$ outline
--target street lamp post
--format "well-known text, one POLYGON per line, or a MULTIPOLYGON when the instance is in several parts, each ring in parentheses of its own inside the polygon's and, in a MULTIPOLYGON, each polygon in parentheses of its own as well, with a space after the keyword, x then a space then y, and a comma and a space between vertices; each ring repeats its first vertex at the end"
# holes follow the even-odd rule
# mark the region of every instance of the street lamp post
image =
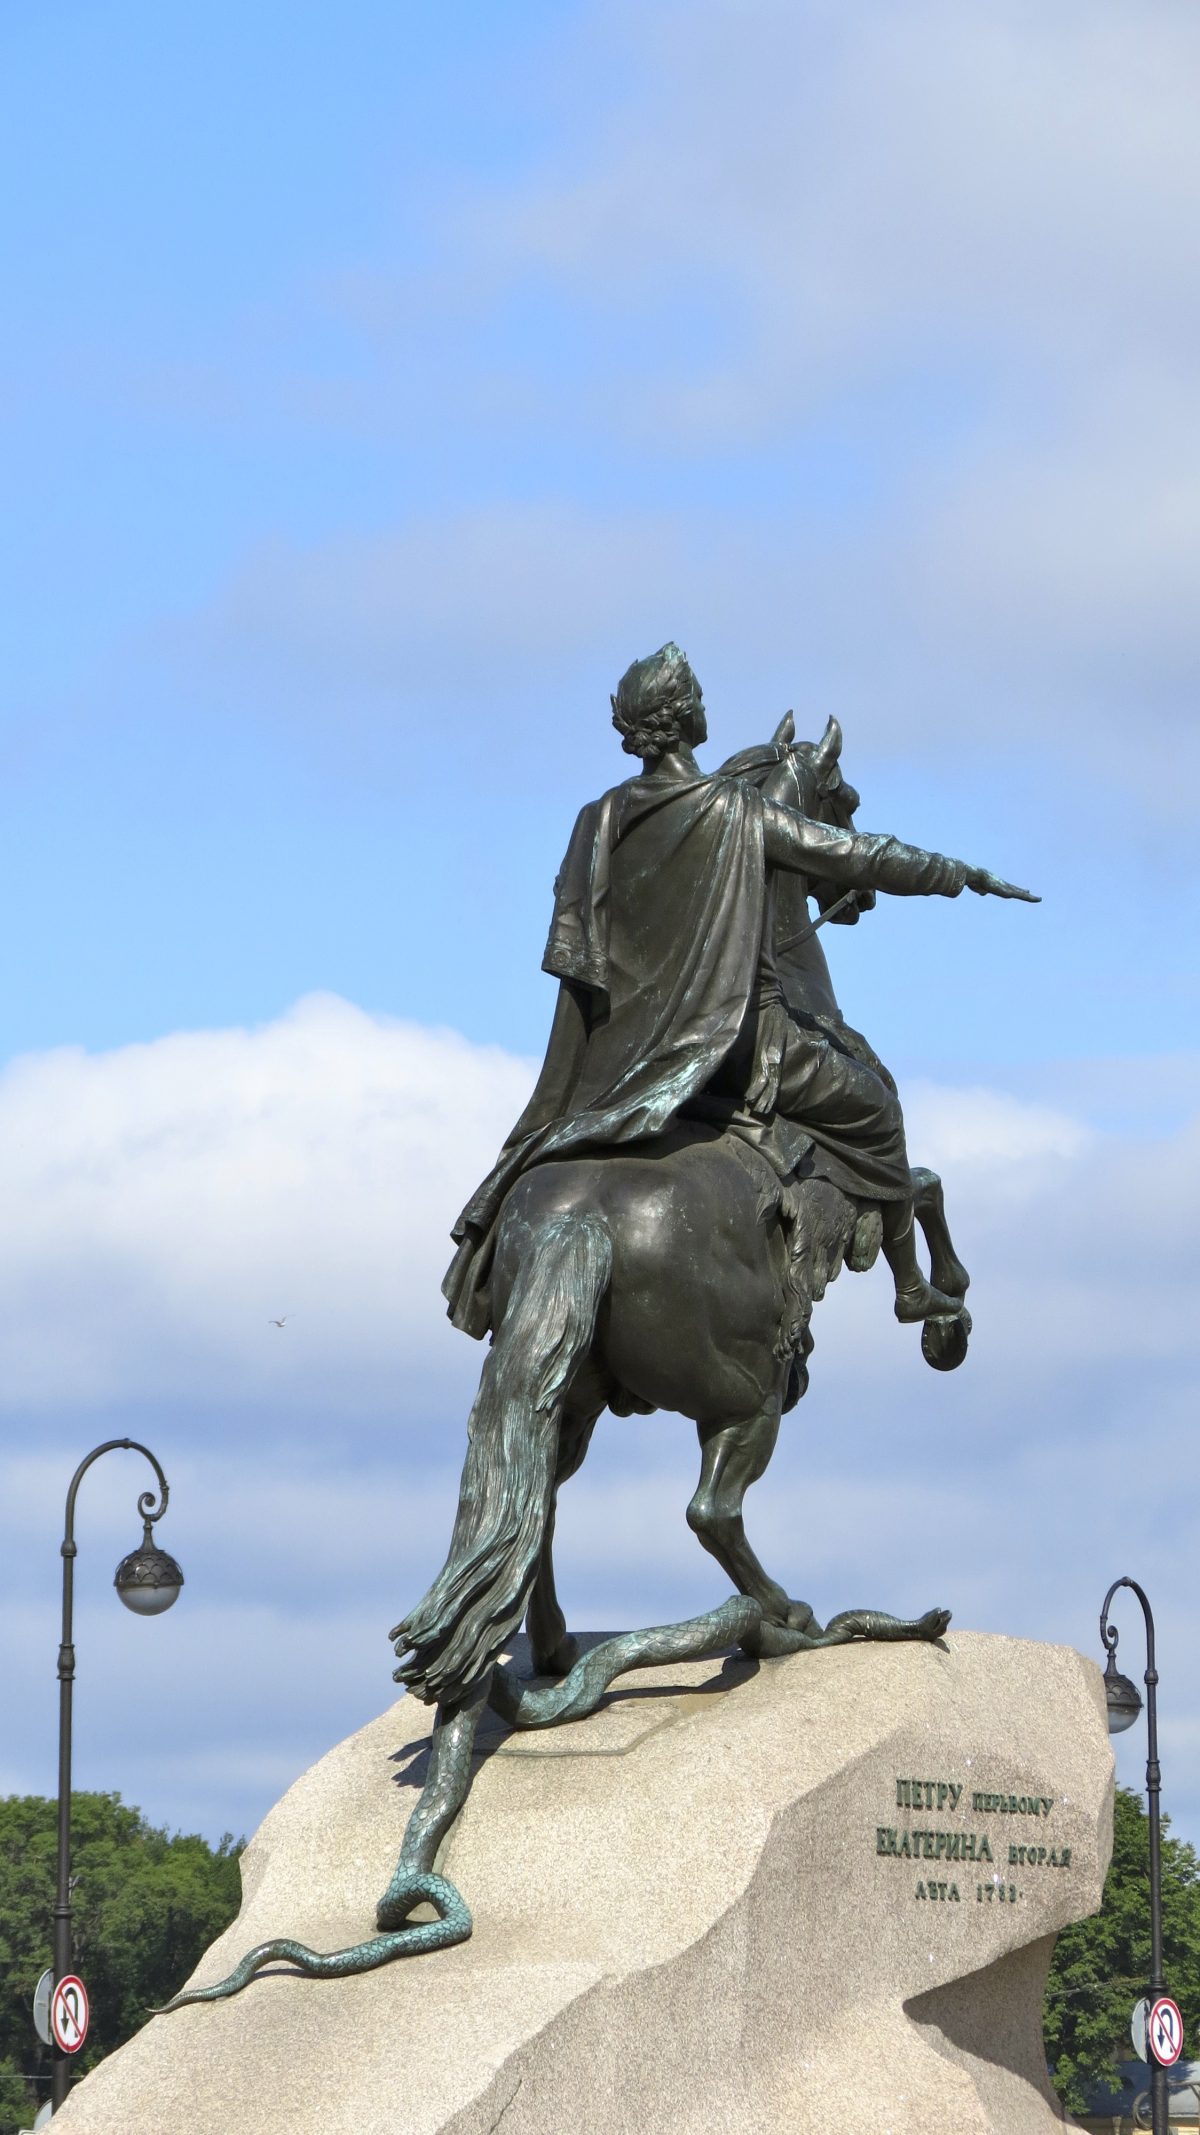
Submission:
MULTIPOLYGON (((1151 1974, 1148 1986, 1151 2006, 1164 1992, 1162 1933, 1160 1803, 1161 1771, 1158 1756, 1156 1698, 1158 1675, 1156 1668, 1154 1622, 1148 1598, 1138 1582, 1126 1576, 1113 1582, 1106 1595, 1100 1618, 1101 1637, 1107 1653, 1104 1681, 1110 1734, 1123 1732, 1134 1724, 1142 1709, 1142 1700, 1133 1682, 1116 1669, 1118 1633, 1108 1620, 1110 1606, 1119 1587, 1130 1588, 1140 1601, 1145 1621, 1147 1654, 1145 1677, 1148 1748, 1146 1775, 1149 1823, 1151 1926, 1151 1974)), ((1152 2038, 1146 2037, 1151 2079, 1152 2135, 1168 2135, 1168 2081, 1166 2069, 1157 2062, 1152 2038)))
MULTIPOLYGON (((57 1665, 60 1689, 57 1827, 57 1895, 54 1909, 53 1968, 55 1985, 72 1971, 70 1846, 71 1827, 72 1697, 75 1668, 73 1637, 73 1575, 77 1546, 74 1539, 75 1500, 83 1475, 101 1455, 116 1449, 138 1450, 155 1470, 159 1492, 145 1491, 138 1498, 138 1513, 143 1522, 143 1542, 120 1562, 114 1580, 120 1600, 136 1614, 157 1615, 174 1604, 184 1581, 177 1561, 155 1546, 151 1529, 167 1508, 169 1490, 162 1468, 150 1449, 126 1437, 100 1444, 78 1465, 67 1492, 63 1541, 62 1632, 57 1665)), ((56 2050, 52 2070, 51 2106, 55 2114, 67 2097, 71 2056, 56 2050)))

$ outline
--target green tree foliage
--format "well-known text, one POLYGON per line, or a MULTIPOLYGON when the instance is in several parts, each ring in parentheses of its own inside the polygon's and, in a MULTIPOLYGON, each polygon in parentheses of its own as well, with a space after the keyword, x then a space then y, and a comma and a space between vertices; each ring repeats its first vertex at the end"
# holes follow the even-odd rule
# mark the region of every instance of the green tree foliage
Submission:
MULTIPOLYGON (((147 2010, 169 1998, 189 1974, 202 1952, 233 1918, 240 1904, 239 1846, 227 1835, 215 1849, 199 1836, 167 1835, 112 1793, 73 1796, 74 1966, 89 1989, 92 2027, 76 2065, 84 2071, 123 2043, 145 2022, 147 2010)), ((51 1963, 56 1867, 56 1803, 39 1797, 0 1797, 0 2135, 30 2124, 47 2093, 51 2055, 35 2037, 31 1999, 40 1973, 51 1963), (47 2079, 31 2085, 29 2074, 47 2079)))
MULTIPOLYGON (((1134 2004, 1146 1990, 1150 1967, 1149 1824, 1141 1795, 1120 1787, 1116 1793, 1113 1856, 1100 1913, 1066 1928, 1058 1939, 1048 1982, 1044 2011, 1044 2037, 1057 2093, 1069 2112, 1083 2113, 1088 2090, 1113 2078, 1116 2063, 1133 2059, 1129 2025, 1134 2004)), ((1164 1971, 1168 1990, 1179 2004, 1185 2025, 1185 2051, 1200 2042, 1200 1860, 1192 1846, 1168 1835, 1169 1818, 1164 1817, 1162 1855, 1164 1971)))

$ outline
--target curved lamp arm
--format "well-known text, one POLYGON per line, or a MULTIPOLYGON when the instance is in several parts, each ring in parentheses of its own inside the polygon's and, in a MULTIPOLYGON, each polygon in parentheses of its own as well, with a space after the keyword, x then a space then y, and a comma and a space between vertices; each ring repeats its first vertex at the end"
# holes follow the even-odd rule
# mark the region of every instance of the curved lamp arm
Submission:
POLYGON ((1155 1663, 1155 1637, 1153 1616, 1147 1596, 1138 1582, 1127 1576, 1122 1576, 1112 1583, 1105 1597, 1100 1620, 1101 1637, 1107 1653, 1115 1653, 1118 1643, 1119 1635, 1115 1627, 1109 1624, 1109 1611, 1115 1594, 1122 1587, 1132 1590, 1138 1597, 1145 1619, 1148 1664, 1145 1680, 1149 1688, 1156 1687, 1158 1679, 1155 1663))
POLYGON ((139 1495, 138 1512, 147 1528, 152 1526, 164 1515, 169 1499, 169 1488, 162 1467, 153 1453, 141 1443, 128 1438, 121 1438, 105 1442, 89 1453, 77 1468, 69 1486, 66 1501, 64 1539, 61 1554, 75 1554, 74 1533, 75 1502, 81 1480, 92 1464, 110 1450, 121 1449, 137 1450, 149 1461, 155 1472, 158 1484, 158 1502, 155 1510, 155 1492, 147 1490, 139 1495))

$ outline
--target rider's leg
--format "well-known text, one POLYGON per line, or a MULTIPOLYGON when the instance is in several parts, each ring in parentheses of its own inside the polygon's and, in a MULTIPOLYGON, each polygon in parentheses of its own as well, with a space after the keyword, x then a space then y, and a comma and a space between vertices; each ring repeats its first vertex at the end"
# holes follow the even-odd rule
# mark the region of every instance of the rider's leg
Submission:
POLYGON ((527 1607, 526 1626, 532 1649, 533 1674, 565 1675, 579 1655, 577 1641, 568 1634, 565 1619, 557 1596, 552 1557, 557 1490, 582 1465, 600 1409, 575 1411, 565 1411, 560 1428, 560 1447, 552 1500, 544 1532, 536 1575, 527 1607))
POLYGON ((807 1603, 790 1601, 785 1589, 769 1577, 746 1539, 741 1510, 746 1490, 765 1472, 777 1439, 781 1411, 778 1393, 755 1415, 742 1422, 698 1426, 702 1455, 701 1478, 686 1513, 689 1525, 743 1593, 758 1601, 769 1621, 805 1631, 814 1623, 813 1611, 807 1603))
POLYGON ((867 1065, 818 1034, 793 1023, 786 1043, 777 1099, 778 1111, 812 1135, 818 1169, 845 1190, 879 1206, 883 1227, 882 1249, 892 1272, 896 1290, 895 1316, 903 1322, 917 1322, 957 1312, 962 1299, 931 1284, 919 1265, 915 1248, 913 1182, 907 1157, 902 1110, 894 1091, 867 1065))

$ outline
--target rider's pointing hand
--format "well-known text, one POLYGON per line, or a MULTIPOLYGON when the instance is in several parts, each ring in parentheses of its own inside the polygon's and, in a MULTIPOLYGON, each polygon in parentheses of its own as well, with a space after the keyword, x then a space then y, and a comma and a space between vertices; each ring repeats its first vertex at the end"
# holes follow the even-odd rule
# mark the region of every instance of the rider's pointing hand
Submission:
POLYGON ((1014 885, 983 868, 978 868, 967 865, 965 879, 965 887, 980 895, 993 895, 1001 898, 1032 902, 1041 902, 1040 896, 1025 889, 1014 885))

